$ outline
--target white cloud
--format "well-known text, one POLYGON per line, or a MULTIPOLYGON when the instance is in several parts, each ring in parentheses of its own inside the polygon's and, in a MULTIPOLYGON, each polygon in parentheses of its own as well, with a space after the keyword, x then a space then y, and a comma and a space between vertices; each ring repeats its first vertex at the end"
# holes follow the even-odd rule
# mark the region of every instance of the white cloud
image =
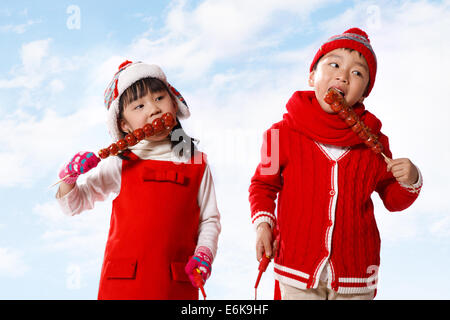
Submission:
POLYGON ((8 80, 4 79, 0 79, 0 88, 15 88, 22 87, 30 89, 39 86, 45 77, 45 73, 40 69, 43 59, 48 56, 49 46, 52 39, 38 40, 23 44, 20 51, 22 65, 12 69, 13 78, 8 80))
POLYGON ((39 40, 24 44, 21 49, 21 55, 23 67, 25 72, 35 72, 41 65, 42 60, 48 55, 50 42, 53 41, 50 39, 43 40, 39 40))
POLYGON ((126 55, 157 64, 167 68, 176 70, 177 77, 188 80, 199 79, 205 75, 215 63, 223 61, 231 61, 237 57, 245 61, 252 60, 251 56, 264 48, 272 47, 283 41, 288 32, 293 30, 291 26, 279 17, 287 17, 287 21, 293 22, 297 31, 306 25, 309 14, 316 8, 333 1, 261 1, 257 3, 253 1, 204 1, 192 9, 187 6, 185 1, 177 1, 172 4, 167 15, 165 28, 160 32, 146 32, 134 40, 126 55))
POLYGON ((51 81, 50 84, 51 93, 54 94, 63 91, 65 87, 64 82, 59 79, 55 79, 51 81))
POLYGON ((38 20, 29 19, 24 23, 19 24, 15 24, 1 25, 0 27, 0 31, 1 33, 5 33, 12 32, 17 34, 21 34, 25 33, 28 29, 37 24, 42 23, 42 20, 38 19, 38 20))
POLYGON ((62 252, 71 252, 71 256, 90 260, 96 257, 101 257, 103 253, 108 231, 111 208, 111 199, 107 200, 108 201, 96 203, 95 208, 76 216, 67 216, 63 213, 56 200, 44 203, 38 203, 33 207, 33 212, 39 219, 39 223, 44 226, 46 231, 41 235, 42 247, 45 251, 62 252))
POLYGON ((56 81, 57 82, 62 80, 53 78, 58 75, 64 75, 68 72, 72 72, 81 68, 89 62, 91 58, 88 54, 81 57, 76 56, 68 58, 55 56, 51 54, 51 50, 52 38, 32 41, 22 44, 19 54, 21 58, 21 64, 12 67, 9 73, 9 77, 0 76, 0 89, 4 89, 23 88, 25 94, 31 94, 36 97, 42 86, 45 85, 47 80, 50 82, 50 86, 54 89, 56 81))
POLYGON ((14 277, 12 278, 23 276, 26 272, 30 270, 30 268, 23 260, 23 254, 19 250, 8 248, 0 248, 0 276, 3 277, 14 277))
POLYGON ((76 112, 67 116, 60 116, 50 109, 45 110, 44 114, 40 117, 33 116, 20 110, 0 119, 0 142, 2 146, 0 161, 0 186, 10 187, 19 185, 31 187, 40 178, 44 177, 52 170, 56 179, 58 167, 63 165, 76 152, 84 150, 91 150, 95 152, 107 143, 107 131, 104 126, 106 117, 104 109, 96 98, 88 97, 80 101, 81 106, 76 112), (91 138, 93 134, 98 137, 95 142, 91 138))
POLYGON ((430 232, 435 236, 438 237, 442 237, 446 238, 450 237, 450 218, 447 214, 446 216, 440 218, 432 224, 430 228, 430 232))

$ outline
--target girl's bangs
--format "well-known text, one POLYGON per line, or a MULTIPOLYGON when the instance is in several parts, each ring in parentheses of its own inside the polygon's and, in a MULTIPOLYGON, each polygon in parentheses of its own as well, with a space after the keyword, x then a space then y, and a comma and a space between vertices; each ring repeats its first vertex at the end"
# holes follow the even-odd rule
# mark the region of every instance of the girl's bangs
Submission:
POLYGON ((168 91, 168 89, 164 82, 156 78, 143 78, 134 83, 124 91, 120 98, 119 105, 123 106, 131 103, 136 100, 141 98, 148 94, 165 90, 168 91))

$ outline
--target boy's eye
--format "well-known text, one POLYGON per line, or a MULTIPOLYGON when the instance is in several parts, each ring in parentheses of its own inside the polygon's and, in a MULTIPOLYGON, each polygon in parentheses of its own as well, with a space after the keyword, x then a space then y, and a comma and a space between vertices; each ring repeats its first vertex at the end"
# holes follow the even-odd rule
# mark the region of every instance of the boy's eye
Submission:
POLYGON ((338 68, 340 66, 336 63, 333 62, 329 64, 330 66, 334 68, 338 68))
POLYGON ((354 74, 360 77, 362 77, 362 73, 356 70, 352 72, 354 73, 354 74))

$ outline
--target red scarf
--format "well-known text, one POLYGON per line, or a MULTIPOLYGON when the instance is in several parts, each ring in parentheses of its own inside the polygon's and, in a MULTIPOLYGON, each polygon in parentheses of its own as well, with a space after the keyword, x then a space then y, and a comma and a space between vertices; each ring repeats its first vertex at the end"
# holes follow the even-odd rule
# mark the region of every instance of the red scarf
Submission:
MULTIPOLYGON (((335 114, 330 114, 324 111, 321 107, 315 96, 314 91, 296 91, 288 102, 286 106, 288 112, 284 114, 283 118, 291 128, 304 134, 313 140, 324 144, 328 144, 338 146, 352 146, 363 143, 363 142, 352 130, 346 123, 335 114)), ((363 122, 370 128, 373 133, 378 135, 382 125, 381 121, 368 111, 367 111, 362 103, 358 103, 353 108, 363 122)))

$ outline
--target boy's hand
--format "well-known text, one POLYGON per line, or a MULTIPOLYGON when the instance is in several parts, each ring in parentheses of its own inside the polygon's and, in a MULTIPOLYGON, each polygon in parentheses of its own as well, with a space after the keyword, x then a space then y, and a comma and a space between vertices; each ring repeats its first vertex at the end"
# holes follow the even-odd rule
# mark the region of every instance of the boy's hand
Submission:
POLYGON ((257 260, 260 261, 264 254, 270 257, 275 256, 277 250, 278 244, 276 240, 273 240, 272 231, 270 226, 267 222, 263 222, 258 225, 257 229, 256 244, 256 250, 257 260))
POLYGON ((387 164, 387 172, 391 171, 393 175, 397 181, 408 185, 412 185, 418 182, 419 175, 418 171, 416 167, 409 159, 405 158, 400 158, 398 159, 386 160, 387 164))

